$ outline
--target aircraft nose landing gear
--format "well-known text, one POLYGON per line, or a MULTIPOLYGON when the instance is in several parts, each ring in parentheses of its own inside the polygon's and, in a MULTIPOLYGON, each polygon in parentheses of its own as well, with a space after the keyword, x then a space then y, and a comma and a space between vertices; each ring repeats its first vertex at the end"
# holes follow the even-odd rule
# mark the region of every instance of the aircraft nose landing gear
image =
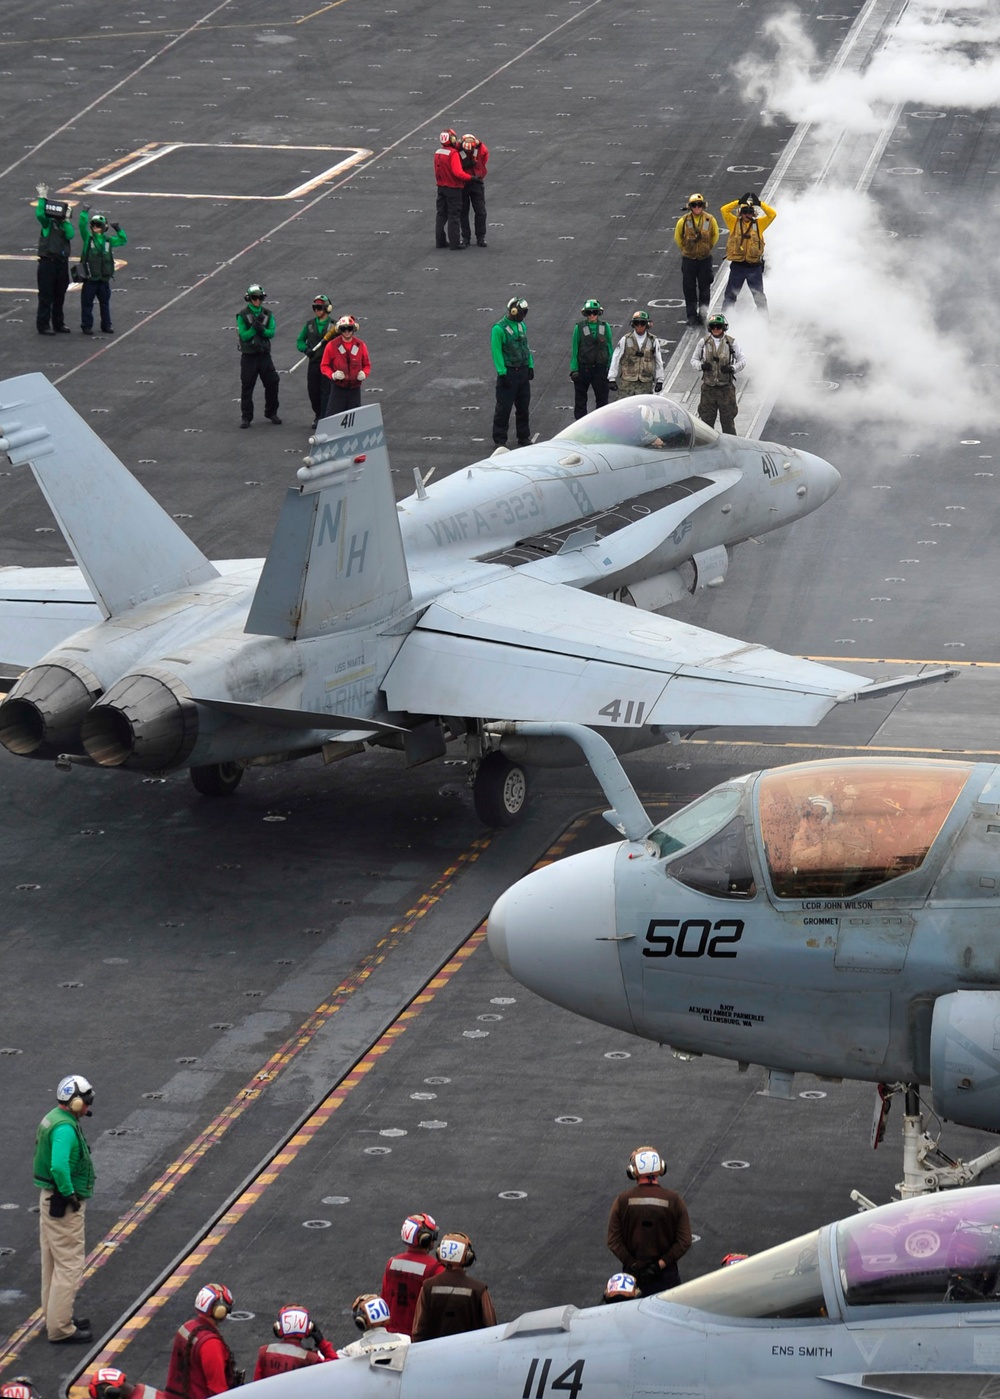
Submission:
MULTIPOLYGON (((940 1148, 941 1130, 934 1137, 926 1129, 918 1084, 877 1084, 878 1094, 872 1131, 872 1145, 875 1150, 883 1138, 885 1125, 893 1095, 904 1092, 903 1147, 903 1178, 895 1187, 898 1198, 906 1199, 950 1188, 972 1185, 987 1168, 1000 1162, 1000 1146, 967 1161, 955 1160, 940 1148)), ((850 1196, 863 1208, 872 1208, 874 1203, 854 1190, 850 1196)))
POLYGON ((479 763, 472 782, 474 807, 477 815, 484 825, 499 828, 514 825, 523 814, 527 802, 528 784, 524 768, 494 750, 486 754, 479 763))

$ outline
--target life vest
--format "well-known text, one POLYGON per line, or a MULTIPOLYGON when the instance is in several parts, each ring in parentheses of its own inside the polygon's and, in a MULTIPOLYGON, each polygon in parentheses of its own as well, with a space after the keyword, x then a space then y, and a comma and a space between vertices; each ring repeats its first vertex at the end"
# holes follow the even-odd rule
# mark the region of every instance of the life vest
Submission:
POLYGON ((610 328, 606 322, 598 321, 594 325, 584 320, 580 325, 580 335, 577 348, 577 365, 580 370, 592 370, 596 368, 607 368, 610 363, 611 355, 610 328))
POLYGON ((70 1174, 75 1193, 82 1198, 89 1198, 93 1192, 95 1173, 88 1145, 81 1126, 74 1114, 57 1105, 49 1111, 42 1120, 37 1130, 33 1165, 34 1183, 39 1189, 57 1189, 51 1170, 52 1137, 56 1130, 69 1127, 75 1134, 77 1141, 70 1154, 70 1174))
POLYGON ((102 281, 109 281, 114 277, 115 262, 110 240, 105 238, 98 241, 88 234, 80 261, 81 273, 85 280, 102 281))
POLYGON ((507 369, 526 367, 529 362, 529 350, 526 330, 522 322, 514 322, 506 318, 501 323, 503 328, 502 345, 502 356, 507 369))
POLYGON ((44 225, 40 232, 38 244, 38 256, 46 260, 58 262, 67 262, 69 257, 70 240, 66 235, 60 221, 50 220, 46 231, 44 225))
MULTIPOLYGON (((216 1327, 206 1318, 199 1315, 184 1323, 175 1335, 168 1367, 168 1374, 165 1388, 168 1399, 207 1399, 206 1391, 202 1382, 192 1384, 192 1374, 198 1350, 208 1335, 219 1338, 226 1352, 225 1365, 226 1380, 229 1388, 236 1388, 237 1374, 232 1353, 216 1327)), ((202 1378, 199 1365, 198 1382, 202 1378)))
POLYGON ((483 1282, 470 1276, 462 1268, 447 1268, 445 1272, 425 1281, 421 1291, 419 1307, 420 1315, 415 1340, 433 1339, 442 1336, 458 1334, 482 1328, 488 1324, 483 1309, 482 1296, 488 1290, 483 1282))
POLYGON ((648 330, 641 350, 634 332, 630 332, 626 335, 621 359, 619 363, 619 378, 626 383, 638 382, 653 382, 655 378, 656 362, 656 341, 648 330))
POLYGON ((732 348, 734 341, 732 336, 727 334, 717 340, 710 335, 705 339, 702 355, 702 362, 709 367, 707 372, 703 374, 703 384, 711 386, 733 385, 733 376, 726 371, 732 364, 732 348))
POLYGON ((292 1341, 276 1341, 260 1347, 253 1377, 255 1381, 302 1368, 323 1362, 324 1358, 317 1350, 307 1348, 292 1341))
POLYGON ((764 239, 756 219, 751 222, 749 229, 745 228, 743 220, 737 217, 736 222, 728 237, 726 255, 728 260, 750 264, 756 264, 762 261, 764 252, 764 239))
POLYGON ((704 214, 698 222, 691 213, 684 216, 681 228, 682 256, 697 259, 708 256, 712 250, 712 231, 710 217, 704 214))

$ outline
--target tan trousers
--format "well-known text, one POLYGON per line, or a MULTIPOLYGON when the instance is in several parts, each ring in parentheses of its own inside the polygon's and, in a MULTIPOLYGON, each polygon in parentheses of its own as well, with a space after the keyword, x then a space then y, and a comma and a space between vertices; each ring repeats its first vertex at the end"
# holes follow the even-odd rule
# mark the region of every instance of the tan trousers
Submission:
POLYGON ((76 1212, 69 1206, 63 1218, 53 1218, 49 1213, 49 1201, 53 1192, 42 1189, 40 1196, 39 1230, 41 1254, 41 1305, 49 1340, 58 1340, 74 1334, 75 1327, 72 1319, 76 1294, 81 1284, 85 1260, 85 1201, 76 1212))

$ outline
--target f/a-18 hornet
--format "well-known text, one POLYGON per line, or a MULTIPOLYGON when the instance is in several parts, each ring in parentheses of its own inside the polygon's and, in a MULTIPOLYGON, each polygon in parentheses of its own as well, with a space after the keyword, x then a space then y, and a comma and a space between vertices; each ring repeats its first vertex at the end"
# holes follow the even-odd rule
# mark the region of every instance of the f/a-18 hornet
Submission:
POLYGON ((841 479, 830 463, 797 449, 721 436, 664 396, 639 397, 600 409, 543 443, 485 459, 396 504, 380 409, 369 405, 321 422, 283 504, 268 558, 211 563, 41 374, 0 382, 0 447, 14 466, 28 462, 80 569, 7 569, 0 573, 0 661, 10 671, 27 667, 0 708, 0 742, 14 755, 39 757, 82 756, 104 767, 159 773, 188 766, 198 791, 217 795, 233 790, 247 764, 320 753, 330 762, 372 743, 397 747, 411 765, 443 755, 448 739, 463 739, 475 770, 476 810, 491 825, 517 817, 526 794, 521 762, 563 763, 576 749, 561 740, 517 741, 515 763, 484 720, 563 719, 602 728, 620 752, 711 725, 816 725, 836 703, 915 683, 927 676, 880 684, 653 614, 688 592, 723 581, 733 545, 803 516, 828 500, 841 479))
POLYGON ((1000 766, 948 760, 845 758, 778 767, 725 781, 654 827, 610 751, 587 733, 595 767, 617 809, 608 815, 630 839, 555 862, 521 880, 502 895, 489 916, 489 941, 495 956, 525 987, 581 1015, 670 1046, 682 1057, 707 1054, 768 1068, 770 1095, 788 1097, 794 1071, 879 1084, 872 1144, 877 1146, 894 1086, 905 1091, 903 1195, 967 1182, 1000 1159, 1000 1149, 963 1164, 946 1157, 923 1128, 918 1086, 928 1084, 935 1114, 962 1125, 1000 1132, 1000 961, 996 926, 1000 910, 1000 766))
POLYGON ((1000 1186, 987 1186, 890 1204, 842 1220, 647 1299, 582 1309, 570 1305, 529 1313, 503 1326, 385 1350, 260 1381, 265 1399, 433 1399, 450 1394, 489 1399, 822 1399, 876 1394, 928 1399, 990 1399, 1000 1383, 996 1333, 1000 1323, 1000 1186))

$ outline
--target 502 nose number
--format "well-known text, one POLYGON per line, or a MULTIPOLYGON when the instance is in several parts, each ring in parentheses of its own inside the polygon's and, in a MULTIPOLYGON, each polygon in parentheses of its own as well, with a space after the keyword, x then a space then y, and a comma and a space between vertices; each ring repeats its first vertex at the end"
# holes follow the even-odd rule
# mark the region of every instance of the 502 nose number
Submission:
POLYGON ((643 956, 650 958, 676 957, 699 958, 706 955, 713 958, 734 958, 738 955, 736 948, 742 937, 745 925, 742 919, 729 919, 712 922, 706 919, 677 920, 673 919, 650 919, 646 934, 643 956))

